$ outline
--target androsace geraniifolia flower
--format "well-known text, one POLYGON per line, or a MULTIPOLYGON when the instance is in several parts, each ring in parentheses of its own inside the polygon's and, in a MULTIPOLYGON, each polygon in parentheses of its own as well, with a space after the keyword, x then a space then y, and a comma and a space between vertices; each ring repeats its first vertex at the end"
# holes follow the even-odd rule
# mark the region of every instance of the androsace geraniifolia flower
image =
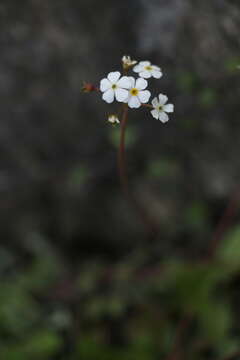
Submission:
POLYGON ((135 67, 134 65, 133 71, 139 74, 140 77, 145 78, 149 78, 153 77, 158 79, 162 77, 162 73, 160 67, 153 65, 148 61, 142 61, 140 62, 135 67))
POLYGON ((107 77, 107 78, 102 79, 100 83, 100 88, 101 92, 103 92, 102 98, 108 103, 112 103, 114 100, 115 97, 117 101, 122 102, 126 100, 128 96, 128 90, 131 86, 131 82, 130 82, 128 77, 126 76, 121 77, 121 76, 120 72, 116 71, 117 72, 110 72, 107 77))
POLYGON ((147 103, 151 95, 150 91, 146 90, 145 90, 148 84, 148 83, 145 79, 141 78, 136 79, 132 77, 127 78, 130 80, 131 86, 129 90, 129 94, 128 97, 125 102, 127 102, 129 107, 132 108, 138 108, 140 107, 142 103, 147 103))
MULTIPOLYGON (((146 89, 148 85, 148 81, 146 79, 154 78, 159 79, 162 77, 162 73, 161 68, 153 64, 149 61, 141 61, 138 63, 129 56, 125 54, 122 58, 122 68, 124 73, 123 77, 119 71, 111 72, 104 78, 100 81, 100 88, 90 83, 84 83, 83 88, 84 92, 102 92, 102 99, 108 103, 112 103, 115 100, 125 104, 121 107, 122 119, 125 119, 127 115, 127 108, 138 108, 142 106, 150 108, 152 116, 164 123, 169 120, 168 113, 174 112, 174 108, 173 104, 167 104, 168 99, 166 95, 160 94, 152 100, 152 105, 148 103, 151 95, 150 91, 146 89), (137 73, 137 77, 126 76, 131 71, 137 73)), ((108 115, 108 122, 112 124, 119 124, 120 122, 117 115, 108 115)), ((117 113, 121 113, 119 109, 117 113)))
POLYGON ((166 104, 168 99, 167 95, 159 94, 158 98, 156 97, 152 100, 152 104, 154 109, 151 112, 151 113, 154 118, 159 120, 164 123, 168 121, 169 119, 167 113, 172 113, 174 110, 174 105, 172 104, 166 104))

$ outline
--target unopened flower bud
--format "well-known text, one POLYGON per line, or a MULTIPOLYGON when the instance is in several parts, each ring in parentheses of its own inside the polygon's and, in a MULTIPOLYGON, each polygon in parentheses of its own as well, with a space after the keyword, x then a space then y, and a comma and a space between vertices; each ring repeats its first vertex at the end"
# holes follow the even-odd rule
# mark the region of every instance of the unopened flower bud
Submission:
POLYGON ((87 93, 92 92, 100 90, 99 89, 93 85, 94 84, 84 82, 82 87, 82 91, 87 93))
POLYGON ((119 124, 120 122, 117 115, 113 114, 112 114, 108 116, 108 122, 114 125, 119 124))
POLYGON ((136 60, 132 60, 130 56, 125 55, 122 57, 122 61, 123 69, 126 70, 127 70, 134 66, 137 62, 136 60))

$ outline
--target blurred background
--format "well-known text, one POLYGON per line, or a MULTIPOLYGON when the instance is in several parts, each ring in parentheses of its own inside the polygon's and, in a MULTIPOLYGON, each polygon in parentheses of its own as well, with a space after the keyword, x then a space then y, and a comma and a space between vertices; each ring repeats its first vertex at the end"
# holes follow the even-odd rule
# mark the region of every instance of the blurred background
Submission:
POLYGON ((240 165, 239 161, 240 129, 239 115, 240 13, 239 0, 134 0, 130 1, 62 0, 0 0, 0 236, 0 358, 4 360, 79 360, 141 360, 222 359, 240 350, 239 302, 240 298, 240 240, 239 211, 235 212, 230 226, 223 235, 210 261, 203 261, 210 248, 214 231, 231 196, 240 184, 240 165), (147 109, 131 110, 127 133, 127 160, 130 185, 138 201, 158 226, 158 235, 150 243, 148 230, 139 215, 123 196, 118 176, 116 159, 119 139, 119 127, 112 127, 107 121, 108 114, 116 111, 116 104, 105 104, 98 93, 86 94, 81 91, 83 80, 97 84, 111 71, 121 70, 121 59, 124 54, 138 60, 148 60, 162 68, 164 76, 159 80, 151 80, 153 94, 164 93, 175 106, 175 111, 166 125, 154 120, 147 109))

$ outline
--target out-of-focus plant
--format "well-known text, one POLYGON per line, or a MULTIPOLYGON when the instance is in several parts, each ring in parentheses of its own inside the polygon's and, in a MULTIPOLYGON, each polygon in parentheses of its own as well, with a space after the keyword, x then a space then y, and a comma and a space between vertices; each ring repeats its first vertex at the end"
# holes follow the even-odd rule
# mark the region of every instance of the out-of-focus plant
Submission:
POLYGON ((65 269, 59 256, 47 246, 40 246, 35 253, 34 258, 28 266, 14 272, 14 261, 6 262, 1 271, 9 274, 1 281, 0 306, 0 354, 4 360, 20 360, 64 358, 71 360, 95 360, 110 359, 129 360, 137 358, 144 360, 153 360, 157 358, 170 359, 181 359, 181 355, 188 359, 220 359, 239 351, 239 324, 234 315, 239 302, 239 296, 235 283, 239 280, 240 260, 240 230, 237 226, 224 237, 211 261, 189 261, 173 258, 148 264, 148 255, 139 253, 113 263, 88 259, 81 264, 73 277, 69 269, 65 269))

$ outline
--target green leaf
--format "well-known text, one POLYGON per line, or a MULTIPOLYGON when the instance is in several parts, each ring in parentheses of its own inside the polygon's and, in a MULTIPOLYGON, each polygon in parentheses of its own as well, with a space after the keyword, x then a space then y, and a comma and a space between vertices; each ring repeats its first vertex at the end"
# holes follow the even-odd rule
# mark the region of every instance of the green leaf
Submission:
POLYGON ((200 308, 199 307, 198 317, 200 325, 203 331, 203 336, 210 342, 215 345, 220 345, 226 341, 230 335, 229 331, 231 327, 232 323, 232 316, 229 305, 227 303, 221 304, 216 300, 215 302, 213 299, 208 299, 208 301, 204 302, 200 308))
POLYGON ((23 347, 23 352, 31 359, 32 355, 36 359, 41 359, 46 358, 54 354, 58 350, 59 350, 62 345, 62 341, 60 337, 55 333, 51 331, 45 330, 40 330, 40 331, 29 337, 28 341, 23 347))
POLYGON ((90 337, 85 337, 81 338, 77 347, 77 352, 78 356, 77 359, 92 360, 124 360, 124 358, 121 353, 121 351, 118 351, 110 346, 105 345, 97 342, 94 340, 89 336, 90 337))
POLYGON ((36 360, 46 360, 55 355, 62 345, 62 341, 60 337, 56 334, 50 331, 46 330, 41 330, 29 336, 25 342, 16 343, 0 346, 1 358, 5 360, 32 360, 33 358, 36 360))
POLYGON ((39 316, 39 306, 26 291, 18 286, 18 284, 5 284, 1 283, 0 304, 0 326, 1 330, 7 333, 12 335, 21 337, 26 331, 32 327, 34 323, 38 320, 39 316))
POLYGON ((225 67, 228 73, 230 73, 230 74, 235 72, 239 70, 240 58, 238 57, 232 57, 228 59, 225 63, 225 67))
POLYGON ((220 261, 224 263, 227 268, 227 269, 231 270, 236 271, 240 269, 240 226, 237 226, 228 233, 221 243, 221 244, 217 251, 216 256, 220 261))

